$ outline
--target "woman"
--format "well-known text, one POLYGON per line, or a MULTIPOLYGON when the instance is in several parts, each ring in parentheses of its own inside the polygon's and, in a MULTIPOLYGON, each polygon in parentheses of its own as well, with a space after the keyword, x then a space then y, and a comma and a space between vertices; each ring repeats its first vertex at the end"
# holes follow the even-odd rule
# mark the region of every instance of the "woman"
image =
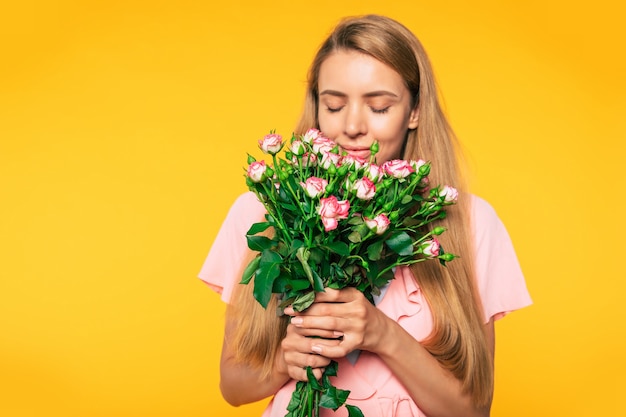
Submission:
MULTIPOLYGON (((283 416, 297 380, 306 380, 306 367, 311 365, 317 378, 332 359, 339 361, 339 374, 335 386, 352 391, 347 403, 358 406, 366 416, 488 416, 493 392, 494 321, 509 312, 531 303, 510 239, 491 207, 482 200, 463 192, 458 203, 450 208, 442 243, 447 250, 461 256, 445 268, 432 261, 398 268, 384 295, 374 306, 356 289, 332 290, 317 294, 315 303, 302 314, 286 308, 287 318, 277 318, 271 305, 266 311, 252 298, 249 286, 237 286, 242 269, 253 254, 246 249, 245 234, 249 225, 263 218, 263 207, 250 192, 239 198, 229 213, 199 276, 229 301, 221 362, 221 388, 224 398, 235 406, 275 395, 264 415, 283 416)), ((297 129, 301 133, 314 126, 349 153, 367 158, 373 140, 379 141, 378 164, 395 158, 432 160, 431 181, 436 184, 453 184, 463 191, 456 150, 456 139, 439 105, 433 74, 424 50, 413 34, 398 22, 385 17, 373 15, 343 20, 319 49, 310 69, 305 108, 297 129)))

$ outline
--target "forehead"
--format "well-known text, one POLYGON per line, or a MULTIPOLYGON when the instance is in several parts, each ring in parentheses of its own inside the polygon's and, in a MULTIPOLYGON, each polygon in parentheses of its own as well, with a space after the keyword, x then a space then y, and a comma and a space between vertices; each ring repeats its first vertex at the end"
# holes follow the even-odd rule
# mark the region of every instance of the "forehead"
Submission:
POLYGON ((355 51, 349 51, 341 50, 332 53, 324 60, 320 67, 318 82, 319 92, 325 89, 346 90, 388 89, 397 93, 406 90, 405 83, 400 74, 392 68, 380 61, 368 55, 355 51))

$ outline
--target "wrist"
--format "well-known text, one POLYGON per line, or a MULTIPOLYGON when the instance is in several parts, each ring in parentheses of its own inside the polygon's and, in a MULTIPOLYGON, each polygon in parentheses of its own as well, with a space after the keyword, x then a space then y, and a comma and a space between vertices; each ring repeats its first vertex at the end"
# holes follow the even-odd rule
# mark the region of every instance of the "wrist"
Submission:
POLYGON ((286 362, 284 358, 284 353, 281 347, 276 353, 274 364, 274 372, 277 379, 282 379, 286 380, 290 378, 288 371, 288 367, 286 362))
POLYGON ((394 357, 394 356, 399 348, 401 350, 404 330, 398 323, 385 316, 387 319, 382 327, 383 331, 379 333, 381 336, 377 338, 377 344, 375 353, 382 358, 389 357, 394 357))

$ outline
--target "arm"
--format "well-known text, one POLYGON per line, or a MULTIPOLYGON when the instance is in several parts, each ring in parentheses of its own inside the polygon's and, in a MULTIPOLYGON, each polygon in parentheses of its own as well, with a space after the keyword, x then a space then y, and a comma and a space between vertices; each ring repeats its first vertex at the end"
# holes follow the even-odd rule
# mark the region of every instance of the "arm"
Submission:
MULTIPOLYGON (((249 365, 235 360, 233 351, 229 346, 230 332, 227 324, 220 362, 220 389, 225 400, 233 406, 237 406, 257 401, 275 394, 280 388, 292 378, 303 381, 307 380, 306 366, 311 366, 316 377, 321 378, 323 368, 330 363, 330 359, 315 353, 310 349, 310 339, 305 336, 307 332, 292 325, 288 326, 286 335, 281 344, 281 348, 278 350, 274 369, 267 379, 262 378, 259 370, 249 365)), ((338 340, 331 340, 327 342, 330 346, 339 344, 338 340)), ((323 332, 324 337, 335 337, 332 332, 323 332)), ((320 334, 319 330, 316 334, 320 334)))
POLYGON ((227 402, 233 406, 237 406, 261 400, 276 393, 289 379, 285 362, 284 363, 282 351, 277 352, 276 366, 267 379, 261 377, 260 370, 247 364, 235 361, 234 353, 229 344, 230 336, 230 326, 227 324, 223 341, 220 362, 220 388, 222 395, 227 402))
MULTIPOLYGON (((333 331, 344 335, 340 343, 329 343, 322 339, 307 339, 309 350, 329 358, 340 358, 355 349, 367 350, 379 355, 407 390, 419 408, 431 417, 442 416, 489 416, 489 407, 482 409, 474 408, 470 396, 463 393, 460 382, 450 373, 440 366, 439 362, 414 338, 398 324, 368 302, 358 290, 351 288, 339 291, 327 289, 325 293, 317 293, 316 303, 303 313, 295 313, 291 310, 285 311, 296 316, 291 323, 310 335, 333 331)), ((487 325, 486 332, 493 356, 494 327, 492 320, 487 325)))

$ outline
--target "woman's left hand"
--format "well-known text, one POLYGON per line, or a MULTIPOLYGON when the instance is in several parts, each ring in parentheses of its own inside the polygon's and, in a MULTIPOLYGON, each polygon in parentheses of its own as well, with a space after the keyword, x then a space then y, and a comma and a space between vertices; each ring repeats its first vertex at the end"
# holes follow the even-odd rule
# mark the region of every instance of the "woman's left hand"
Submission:
POLYGON ((292 316, 291 323, 297 327, 305 330, 307 335, 326 337, 330 333, 341 338, 341 343, 325 343, 324 339, 319 339, 319 343, 312 346, 312 350, 329 358, 340 358, 357 349, 369 351, 376 353, 384 340, 385 331, 389 324, 390 319, 366 299, 362 292, 354 288, 349 288, 338 290, 326 288, 324 292, 317 293, 314 303, 304 312, 295 312, 290 308, 286 309, 285 313, 292 316))

